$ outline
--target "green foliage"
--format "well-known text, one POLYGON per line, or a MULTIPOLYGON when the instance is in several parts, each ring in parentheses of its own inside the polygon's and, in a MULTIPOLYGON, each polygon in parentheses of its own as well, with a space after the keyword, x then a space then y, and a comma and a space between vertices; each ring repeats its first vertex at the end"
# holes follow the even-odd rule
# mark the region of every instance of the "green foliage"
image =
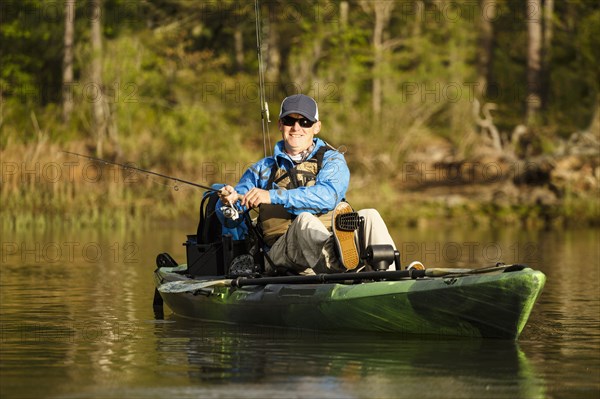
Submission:
MULTIPOLYGON (((457 144, 473 124, 469 114, 476 69, 477 23, 481 13, 475 4, 466 0, 447 4, 432 1, 396 2, 384 32, 384 62, 377 71, 373 70, 372 31, 375 17, 358 3, 349 2, 348 22, 342 22, 339 1, 312 0, 293 4, 281 1, 262 2, 265 43, 271 33, 279 38, 277 45, 281 59, 278 82, 269 82, 269 101, 277 105, 282 97, 295 91, 309 92, 317 97, 335 121, 350 120, 344 113, 351 107, 366 123, 349 130, 332 128, 331 135, 336 139, 342 132, 351 138, 382 127, 370 122, 370 87, 374 76, 383 79, 384 120, 407 131, 417 125, 457 144), (400 114, 413 115, 421 113, 421 118, 409 118, 400 114)), ((185 0, 165 0, 139 3, 122 0, 105 0, 102 14, 105 38, 104 77, 109 96, 120 93, 117 123, 127 132, 136 116, 165 125, 165 138, 175 146, 189 146, 187 133, 174 130, 191 128, 180 118, 190 110, 190 103, 201 102, 206 112, 193 111, 194 118, 205 125, 207 115, 218 116, 222 130, 230 130, 226 123, 237 120, 224 100, 206 103, 205 89, 236 91, 235 81, 255 82, 256 60, 253 4, 249 1, 193 2, 185 0), (243 40, 243 66, 236 65, 234 38, 236 30, 241 32, 243 40), (133 98, 151 107, 122 105, 133 98), (229 88, 222 82, 235 82, 229 88)), ((4 2, 0 37, 3 53, 0 75, 3 97, 21 99, 26 109, 41 108, 60 102, 63 20, 62 3, 49 4, 41 0, 4 2)), ((551 50, 550 88, 545 120, 556 128, 550 130, 565 134, 586 127, 598 92, 598 52, 600 32, 600 6, 590 1, 555 2, 554 35, 551 50)), ((522 121, 526 90, 525 77, 527 34, 525 23, 526 7, 520 2, 498 0, 498 16, 493 20, 495 41, 493 69, 494 87, 487 100, 499 103, 497 124, 505 131, 522 121)), ((89 3, 76 2, 77 79, 85 85, 89 58, 89 3)), ((89 119, 84 111, 73 127, 81 132, 75 135, 60 129, 71 138, 89 132, 89 119)), ((237 110, 256 111, 256 102, 242 99, 237 110)), ((265 44, 263 54, 269 67, 269 50, 265 44)), ((86 107, 84 94, 80 93, 80 108, 86 107)))
POLYGON ((62 19, 60 9, 55 5, 50 5, 41 0, 10 0, 3 1, 0 19, 0 47, 2 52, 0 70, 0 91, 6 96, 16 97, 27 103, 53 101, 57 100, 50 89, 60 85, 60 54, 62 50, 61 32, 51 27, 62 19), (42 70, 47 70, 48 74, 42 75, 38 73, 42 70))
POLYGON ((600 70, 598 66, 600 62, 600 56, 598 50, 600 46, 600 6, 591 11, 584 6, 588 3, 576 3, 578 14, 582 16, 578 22, 568 20, 568 15, 562 20, 556 36, 557 46, 552 60, 553 66, 551 77, 553 89, 548 115, 552 125, 559 126, 558 132, 567 136, 575 130, 587 128, 598 100, 600 89, 600 70))

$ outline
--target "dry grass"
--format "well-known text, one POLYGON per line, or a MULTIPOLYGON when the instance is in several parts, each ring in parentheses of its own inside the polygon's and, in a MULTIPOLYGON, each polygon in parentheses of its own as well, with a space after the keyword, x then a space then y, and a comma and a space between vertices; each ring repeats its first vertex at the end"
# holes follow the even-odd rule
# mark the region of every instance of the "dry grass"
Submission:
MULTIPOLYGON (((34 145, 12 144, 0 151, 2 162, 2 187, 0 194, 2 224, 11 226, 46 223, 50 220, 58 220, 76 225, 105 225, 124 224, 135 221, 181 217, 186 214, 194 214, 203 192, 188 186, 176 185, 168 180, 145 175, 66 154, 60 151, 65 150, 86 154, 87 150, 83 142, 72 143, 65 147, 48 141, 42 137, 34 145)), ((169 170, 158 168, 157 172, 169 174, 169 170)), ((189 177, 184 172, 177 176, 182 178, 189 177)))

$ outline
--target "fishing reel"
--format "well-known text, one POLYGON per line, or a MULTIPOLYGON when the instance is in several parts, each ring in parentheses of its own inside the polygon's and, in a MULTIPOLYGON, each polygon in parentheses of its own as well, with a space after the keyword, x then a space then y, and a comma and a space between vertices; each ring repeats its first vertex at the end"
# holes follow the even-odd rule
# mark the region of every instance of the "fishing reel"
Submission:
POLYGON ((220 209, 223 214, 224 217, 228 219, 235 220, 239 219, 239 211, 233 206, 222 206, 220 209))

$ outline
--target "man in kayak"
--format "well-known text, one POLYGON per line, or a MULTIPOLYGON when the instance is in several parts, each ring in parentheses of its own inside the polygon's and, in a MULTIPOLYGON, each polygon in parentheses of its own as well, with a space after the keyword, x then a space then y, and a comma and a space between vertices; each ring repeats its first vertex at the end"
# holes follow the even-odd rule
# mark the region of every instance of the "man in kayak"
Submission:
POLYGON ((347 202, 343 201, 349 184, 350 174, 344 155, 316 136, 322 129, 316 100, 301 93, 284 98, 281 106, 278 127, 283 139, 275 145, 274 155, 258 161, 245 172, 236 187, 226 186, 220 191, 220 201, 228 205, 240 201, 242 206, 259 208, 258 222, 265 242, 270 248, 268 255, 273 264, 290 269, 301 274, 336 272, 354 269, 359 265, 359 235, 355 233, 357 217, 365 217, 362 235, 365 246, 376 244, 387 244, 396 247, 380 214, 374 209, 361 210, 355 213, 347 202), (336 215, 346 215, 341 224, 334 222, 336 215))

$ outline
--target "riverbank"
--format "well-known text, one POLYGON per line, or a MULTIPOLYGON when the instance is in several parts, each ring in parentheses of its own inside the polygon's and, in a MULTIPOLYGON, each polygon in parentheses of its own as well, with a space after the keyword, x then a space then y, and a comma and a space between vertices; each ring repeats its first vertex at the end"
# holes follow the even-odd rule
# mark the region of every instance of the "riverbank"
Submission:
MULTIPOLYGON (((383 187, 366 189, 365 191, 378 192, 387 200, 379 201, 382 212, 401 223, 414 224, 438 223, 447 220, 474 226, 512 224, 538 228, 551 227, 600 226, 600 133, 579 132, 571 135, 568 140, 555 140, 553 151, 524 157, 518 156, 510 145, 499 150, 488 146, 475 146, 469 155, 457 155, 455 149, 442 142, 436 142, 413 152, 399 166, 397 173, 388 173, 383 187)), ((365 186, 370 185, 363 176, 365 186)))
MULTIPOLYGON (((459 224, 467 226, 517 225, 529 228, 590 226, 600 226, 600 202, 598 198, 600 183, 600 160, 595 152, 577 153, 582 147, 565 148, 561 153, 524 160, 482 148, 469 158, 457 159, 451 156, 448 148, 430 146, 426 153, 416 151, 404 161, 395 165, 396 170, 377 174, 377 178, 352 162, 352 154, 348 155, 353 177, 347 198, 355 208, 377 208, 392 227, 447 224, 459 224)), ((120 226, 163 223, 175 220, 193 224, 197 219, 202 190, 159 178, 151 177, 64 154, 56 144, 40 144, 36 146, 8 148, 2 151, 2 180, 0 222, 5 229, 42 228, 58 224, 80 227, 116 228, 120 226)), ((196 168, 183 169, 180 165, 152 168, 158 172, 201 183, 224 182, 234 184, 248 163, 226 165, 215 161, 201 164, 195 163, 196 168)), ((86 152, 86 148, 80 145, 68 149, 86 152)), ((143 160, 133 164, 142 167, 143 160)))

